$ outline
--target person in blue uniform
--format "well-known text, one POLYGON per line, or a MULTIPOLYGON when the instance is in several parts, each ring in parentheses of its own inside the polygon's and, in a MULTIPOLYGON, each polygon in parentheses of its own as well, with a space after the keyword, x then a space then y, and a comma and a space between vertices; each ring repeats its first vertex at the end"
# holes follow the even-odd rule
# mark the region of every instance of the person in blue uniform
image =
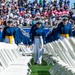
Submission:
POLYGON ((36 22, 36 25, 35 26, 31 28, 31 34, 32 32, 31 36, 32 34, 32 40, 34 43, 34 63, 37 64, 41 64, 42 62, 42 56, 43 44, 44 43, 43 40, 43 35, 45 38, 44 33, 44 29, 42 25, 41 26, 41 22, 36 22))
MULTIPOLYGON (((46 43, 46 35, 45 31, 44 26, 41 21, 38 20, 36 20, 36 23, 39 21, 40 25, 41 23, 40 29, 44 30, 43 31, 42 35, 44 44, 46 43)), ((34 33, 33 35, 34 31, 35 27, 36 29, 36 24, 34 25, 32 26, 29 34, 30 34, 30 41, 32 45, 34 41, 34 33)))
POLYGON ((9 22, 8 20, 8 25, 4 28, 2 38, 5 43, 15 44, 14 38, 15 30, 12 26, 12 20, 10 20, 9 22))
POLYGON ((54 29, 53 27, 52 34, 52 41, 58 40, 60 38, 60 34, 58 32, 56 26, 54 29))
POLYGON ((68 18, 66 17, 64 17, 62 22, 58 25, 57 30, 60 35, 60 39, 67 38, 71 37, 72 35, 72 29, 71 25, 68 21, 68 18))
POLYGON ((15 33, 14 37, 15 39, 15 44, 17 44, 17 45, 21 43, 22 41, 22 37, 21 39, 22 35, 21 28, 19 26, 17 22, 16 21, 14 25, 15 33))
POLYGON ((52 31, 49 31, 49 32, 46 37, 46 43, 52 42, 53 41, 52 38, 52 31))
POLYGON ((46 43, 52 42, 59 39, 60 35, 58 34, 57 29, 55 26, 52 30, 52 31, 49 32, 46 38, 46 43))
POLYGON ((3 28, 4 27, 0 26, 0 42, 2 42, 2 40, 3 28))
POLYGON ((71 32, 73 33, 73 37, 75 37, 75 29, 71 32))
POLYGON ((20 27, 16 21, 15 25, 14 29, 15 27, 15 34, 14 39, 15 37, 15 42, 17 45, 21 44, 21 41, 24 45, 28 46, 29 44, 29 38, 25 35, 24 34, 24 30, 20 28, 20 27))

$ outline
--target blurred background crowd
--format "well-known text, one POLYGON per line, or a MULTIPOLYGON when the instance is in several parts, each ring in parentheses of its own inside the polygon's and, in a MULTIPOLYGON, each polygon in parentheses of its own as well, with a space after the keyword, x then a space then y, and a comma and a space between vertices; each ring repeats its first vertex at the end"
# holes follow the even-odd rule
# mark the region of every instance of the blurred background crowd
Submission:
POLYGON ((71 19, 73 24, 74 23, 75 17, 74 13, 69 9, 70 1, 68 0, 59 0, 59 2, 56 0, 52 1, 50 0, 47 4, 46 0, 39 0, 39 3, 37 3, 37 0, 33 2, 30 2, 30 0, 27 4, 25 0, 21 0, 13 2, 14 1, 10 2, 11 1, 4 2, 1 0, 0 1, 0 25, 6 25, 8 20, 11 20, 9 19, 13 20, 13 25, 15 25, 15 23, 19 24, 21 26, 31 26, 35 24, 38 16, 41 21, 42 21, 43 25, 48 26, 54 26, 58 24, 61 20, 64 15, 68 16, 70 21, 71 19))
MULTIPOLYGON (((7 26, 8 25, 8 21, 11 20, 12 20, 12 24, 13 22, 12 26, 14 27, 18 26, 22 28, 23 27, 23 26, 26 27, 26 26, 29 27, 35 25, 38 20, 42 22, 42 25, 46 27, 47 25, 47 29, 49 27, 58 26, 58 24, 63 20, 61 19, 65 16, 68 17, 68 22, 72 24, 70 25, 73 25, 74 27, 75 21, 75 14, 70 8, 70 0, 58 0, 60 1, 56 0, 51 0, 48 2, 45 1, 47 0, 39 0, 39 4, 37 1, 38 0, 31 2, 32 1, 27 2, 26 0, 17 0, 19 1, 15 0, 16 1, 12 0, 11 2, 9 1, 3 0, 5 1, 1 0, 0 1, 0 34, 2 31, 3 27, 7 26)), ((29 37, 29 33, 28 35, 23 29, 22 30, 23 35, 27 35, 26 36, 29 37)), ((23 38, 25 39, 27 37, 23 38)))

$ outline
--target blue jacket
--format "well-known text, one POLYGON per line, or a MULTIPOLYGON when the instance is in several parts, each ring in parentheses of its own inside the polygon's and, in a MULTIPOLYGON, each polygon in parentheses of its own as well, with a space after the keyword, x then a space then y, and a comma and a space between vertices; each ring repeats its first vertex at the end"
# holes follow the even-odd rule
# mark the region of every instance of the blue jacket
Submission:
POLYGON ((51 32, 47 35, 46 39, 46 43, 52 42, 53 41, 52 37, 53 39, 52 32, 51 32))
POLYGON ((15 38, 14 36, 15 40, 15 42, 18 46, 19 42, 20 44, 22 40, 22 33, 20 28, 19 27, 15 27, 15 38))
POLYGON ((30 45, 30 41, 29 37, 28 37, 24 35, 22 35, 22 41, 24 45, 30 45))
POLYGON ((17 45, 22 42, 23 42, 24 45, 29 45, 29 38, 27 36, 23 35, 22 31, 19 27, 15 27, 15 42, 17 45))
POLYGON ((70 23, 68 23, 65 25, 64 26, 62 22, 58 25, 57 30, 59 34, 69 34, 69 36, 72 36, 72 28, 70 23))
POLYGON ((30 31, 30 38, 33 44, 34 40, 34 36, 42 36, 43 38, 44 44, 46 41, 46 36, 44 28, 44 26, 42 24, 40 28, 36 28, 38 27, 36 25, 32 26, 32 27, 30 31))
POLYGON ((0 31, 0 41, 2 41, 2 38, 3 32, 0 31))
POLYGON ((14 27, 5 27, 3 31, 2 39, 4 40, 5 38, 5 36, 15 36, 15 31, 14 27))
POLYGON ((54 41, 59 39, 60 37, 60 36, 57 31, 57 28, 55 28, 52 30, 53 31, 49 33, 46 38, 46 43, 54 41))

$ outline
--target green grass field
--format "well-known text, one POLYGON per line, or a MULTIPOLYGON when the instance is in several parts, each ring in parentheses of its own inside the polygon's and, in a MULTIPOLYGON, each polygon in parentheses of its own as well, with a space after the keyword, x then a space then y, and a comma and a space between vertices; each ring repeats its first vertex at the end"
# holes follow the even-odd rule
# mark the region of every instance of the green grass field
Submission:
POLYGON ((43 60, 41 65, 34 65, 33 58, 31 61, 31 65, 29 66, 31 70, 32 71, 30 75, 50 75, 49 70, 50 69, 52 65, 50 64, 51 65, 47 65, 45 61, 44 62, 43 60))

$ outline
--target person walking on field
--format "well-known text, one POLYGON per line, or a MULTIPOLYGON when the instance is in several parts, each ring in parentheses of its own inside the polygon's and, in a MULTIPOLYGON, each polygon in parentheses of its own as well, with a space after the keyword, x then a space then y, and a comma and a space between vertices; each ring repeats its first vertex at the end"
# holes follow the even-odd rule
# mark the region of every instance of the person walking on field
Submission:
MULTIPOLYGON (((43 42, 44 42, 43 38, 44 28, 41 23, 42 22, 36 22, 36 24, 33 28, 32 33, 32 38, 34 42, 34 63, 37 64, 42 64, 42 57, 43 51, 42 53, 43 49, 43 42)), ((45 37, 45 36, 44 35, 44 37, 45 37)))

